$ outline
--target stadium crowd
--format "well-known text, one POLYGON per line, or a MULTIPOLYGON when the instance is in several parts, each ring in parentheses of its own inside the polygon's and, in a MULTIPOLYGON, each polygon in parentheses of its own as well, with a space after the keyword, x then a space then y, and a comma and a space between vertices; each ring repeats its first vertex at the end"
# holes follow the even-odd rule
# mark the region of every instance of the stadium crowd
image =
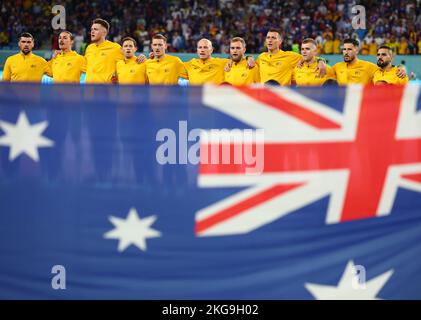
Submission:
MULTIPOLYGON (((354 30, 352 26, 352 17, 351 8, 362 1, 334 0, 298 0, 294 1, 274 0, 127 0, 108 1, 104 0, 56 0, 53 4, 62 4, 66 9, 66 29, 71 30, 75 36, 75 50, 82 54, 89 43, 90 23, 95 18, 100 17, 109 21, 111 26, 108 39, 118 43, 127 35, 134 37, 137 42, 139 52, 149 52, 151 45, 151 38, 158 33, 168 37, 168 52, 195 52, 197 41, 204 37, 212 41, 215 52, 227 53, 229 49, 229 39, 235 36, 242 36, 247 44, 247 52, 254 53, 264 52, 267 48, 265 42, 267 30, 275 27, 283 30, 283 49, 298 52, 302 39, 311 38, 316 39, 318 54, 341 54, 340 46, 343 40, 349 37, 360 40, 361 46, 360 54, 376 54, 377 48, 384 44, 390 47, 394 54, 421 54, 421 0, 386 0, 376 1, 368 0, 363 3, 366 10, 366 29, 354 30)), ((30 31, 36 39, 36 49, 57 49, 58 32, 52 34, 51 21, 53 16, 51 12, 52 2, 45 0, 2 0, 0 6, 0 49, 16 49, 19 35, 25 31, 30 31)))

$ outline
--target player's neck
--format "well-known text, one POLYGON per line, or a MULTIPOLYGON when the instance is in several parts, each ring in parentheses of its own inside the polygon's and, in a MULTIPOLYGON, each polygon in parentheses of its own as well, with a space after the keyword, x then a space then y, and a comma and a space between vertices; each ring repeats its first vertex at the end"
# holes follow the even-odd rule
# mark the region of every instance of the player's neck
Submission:
POLYGON ((210 56, 204 59, 202 58, 199 59, 204 63, 205 63, 212 57, 210 56))
POLYGON ((63 54, 65 54, 71 52, 71 48, 66 48, 68 49, 64 49, 62 50, 63 54))
POLYGON ((348 65, 352 65, 358 61, 358 58, 356 57, 351 61, 347 62, 348 65))
POLYGON ((308 66, 316 62, 316 58, 314 57, 310 60, 305 62, 306 65, 308 66))
POLYGON ((268 49, 268 53, 272 54, 276 54, 281 50, 278 48, 274 49, 271 49, 273 50, 268 49))
POLYGON ((30 51, 26 53, 25 53, 22 51, 20 52, 22 56, 23 55, 25 57, 30 56, 32 53, 32 51, 30 51))
POLYGON ((160 56, 155 58, 158 60, 160 60, 164 59, 166 54, 164 53, 160 56))
POLYGON ((104 38, 99 39, 96 43, 95 41, 95 43, 97 46, 105 42, 107 40, 104 38))
POLYGON ((134 55, 130 57, 125 57, 125 62, 127 62, 131 61, 134 57, 134 55))

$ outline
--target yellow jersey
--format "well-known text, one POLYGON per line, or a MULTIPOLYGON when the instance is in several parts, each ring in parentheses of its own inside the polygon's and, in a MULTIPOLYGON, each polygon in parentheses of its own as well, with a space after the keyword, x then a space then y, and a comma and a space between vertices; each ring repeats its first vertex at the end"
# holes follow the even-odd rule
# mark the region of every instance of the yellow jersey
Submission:
POLYGON ((118 83, 121 84, 146 84, 146 62, 139 64, 136 62, 137 58, 133 57, 128 60, 122 60, 118 61, 116 67, 117 71, 118 83))
POLYGON ((21 52, 7 58, 4 67, 2 78, 3 81, 20 82, 41 82, 44 72, 51 76, 51 73, 49 73, 48 65, 47 61, 43 58, 39 56, 32 53, 32 52, 25 55, 21 52))
POLYGON ((295 67, 293 71, 292 82, 299 86, 322 86, 326 80, 331 79, 335 79, 335 76, 333 70, 330 66, 326 65, 326 75, 320 78, 315 70, 318 66, 318 62, 316 61, 310 64, 305 63, 301 68, 295 67))
POLYGON ((80 78, 83 72, 86 72, 86 61, 84 57, 78 54, 74 51, 71 51, 67 53, 63 52, 59 54, 53 59, 48 62, 48 67, 49 71, 52 75, 54 83, 80 83, 80 78))
POLYGON ((245 85, 249 85, 255 83, 260 83, 260 77, 259 68, 256 64, 252 69, 248 68, 247 61, 244 57, 240 62, 232 62, 231 68, 229 72, 224 72, 225 78, 224 82, 230 83, 232 85, 238 86, 245 85))
POLYGON ((230 59, 216 58, 211 57, 205 61, 199 58, 195 58, 189 61, 184 63, 187 74, 182 77, 188 77, 190 85, 199 85, 207 83, 216 84, 220 84, 224 82, 224 69, 229 60, 230 59))
POLYGON ((146 73, 149 84, 155 84, 174 85, 178 84, 178 80, 181 75, 185 74, 185 70, 183 62, 177 57, 166 54, 163 58, 159 59, 156 58, 152 59, 148 59, 145 63, 146 69, 146 73))
POLYGON ((290 85, 291 83, 292 73, 294 68, 298 63, 301 59, 301 55, 290 51, 283 51, 281 50, 275 54, 267 52, 261 53, 256 61, 257 65, 258 64, 260 72, 260 78, 262 83, 266 83, 268 81, 273 80, 277 81, 281 85, 290 85))
POLYGON ((86 49, 85 53, 86 63, 86 83, 112 83, 112 78, 116 71, 116 64, 119 60, 123 60, 124 58, 119 44, 107 40, 102 43, 98 45, 94 43, 90 44, 86 49))
POLYGON ((400 78, 396 75, 397 69, 397 67, 392 67, 390 70, 384 71, 380 68, 378 68, 374 74, 373 79, 373 84, 377 84, 379 82, 385 82, 388 84, 403 85, 409 82, 409 79, 407 75, 405 78, 400 78))
POLYGON ((372 83, 372 79, 375 71, 378 69, 377 65, 367 61, 355 59, 357 60, 354 63, 350 64, 346 62, 338 62, 332 67, 339 85, 344 85, 354 83, 363 84, 367 84, 372 83))

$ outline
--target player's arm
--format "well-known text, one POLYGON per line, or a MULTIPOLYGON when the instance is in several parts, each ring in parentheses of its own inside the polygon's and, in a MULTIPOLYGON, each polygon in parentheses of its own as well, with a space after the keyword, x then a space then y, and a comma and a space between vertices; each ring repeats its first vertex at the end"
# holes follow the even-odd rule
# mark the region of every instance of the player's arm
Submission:
POLYGON ((7 58, 4 68, 2 76, 2 81, 10 81, 11 79, 11 75, 10 60, 11 59, 7 58))
POLYGON ((296 69, 294 68, 292 73, 291 80, 291 86, 296 86, 296 79, 295 81, 296 75, 296 69))
POLYGON ((260 73, 259 66, 256 62, 255 70, 253 70, 254 72, 254 78, 253 82, 255 83, 259 83, 261 82, 260 73))
POLYGON ((52 65, 53 61, 52 59, 45 63, 44 72, 44 74, 49 75, 47 76, 53 77, 52 65))
POLYGON ((329 79, 336 80, 336 74, 333 67, 331 67, 328 65, 326 65, 326 77, 329 81, 329 79))
POLYGON ((186 79, 188 80, 189 78, 188 74, 188 70, 189 62, 182 62, 182 65, 179 66, 179 77, 184 78, 182 79, 186 79))
POLYGON ((86 73, 87 65, 87 61, 86 56, 81 56, 80 63, 80 68, 82 73, 86 73))

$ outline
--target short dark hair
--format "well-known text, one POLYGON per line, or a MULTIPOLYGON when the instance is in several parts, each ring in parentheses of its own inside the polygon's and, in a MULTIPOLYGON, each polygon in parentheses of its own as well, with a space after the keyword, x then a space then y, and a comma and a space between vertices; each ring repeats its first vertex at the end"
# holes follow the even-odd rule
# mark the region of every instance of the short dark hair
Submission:
POLYGON ((244 39, 240 37, 233 37, 230 41, 230 43, 235 42, 241 42, 244 48, 246 48, 246 43, 244 39))
POLYGON ((388 46, 386 45, 382 45, 376 50, 378 51, 380 49, 386 49, 390 52, 388 53, 392 53, 392 49, 388 46))
POLYGON ((67 33, 69 35, 71 40, 74 40, 74 36, 73 35, 70 31, 64 30, 60 32, 59 35, 59 37, 61 33, 67 33))
POLYGON ((108 32, 110 28, 110 27, 109 23, 106 20, 99 18, 93 20, 92 24, 99 24, 104 27, 107 31, 108 32))
POLYGON ((305 44, 310 43, 317 47, 317 44, 315 40, 311 38, 305 38, 302 42, 302 44, 305 44))
POLYGON ((280 29, 272 28, 268 30, 267 33, 271 32, 276 33, 278 33, 279 37, 282 41, 283 37, 282 36, 282 31, 280 29))
POLYGON ((135 39, 131 37, 124 37, 121 42, 121 46, 123 46, 124 42, 128 41, 132 41, 135 47, 137 47, 137 43, 135 39))
POLYGON ((358 48, 359 46, 359 41, 355 39, 347 38, 349 39, 346 39, 342 42, 345 44, 352 44, 353 46, 358 48))
POLYGON ((19 37, 19 41, 20 41, 22 37, 29 38, 31 38, 34 42, 34 37, 28 32, 24 32, 22 33, 21 33, 19 37))
POLYGON ((167 43, 167 39, 164 35, 160 34, 157 34, 152 37, 152 41, 155 39, 163 40, 166 44, 167 43))

